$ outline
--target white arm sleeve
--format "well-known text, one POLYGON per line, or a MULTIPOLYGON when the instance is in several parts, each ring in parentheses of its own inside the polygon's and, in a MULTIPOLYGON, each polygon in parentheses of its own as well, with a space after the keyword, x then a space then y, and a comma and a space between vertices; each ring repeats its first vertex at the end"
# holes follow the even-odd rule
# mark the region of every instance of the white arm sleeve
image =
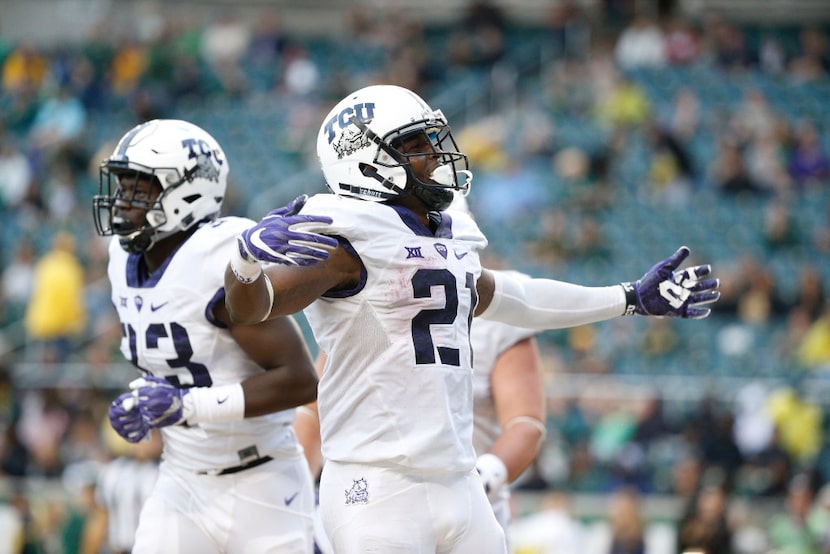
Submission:
POLYGON ((535 279, 523 278, 497 271, 492 271, 495 283, 494 295, 490 304, 480 317, 505 323, 520 327, 543 330, 572 327, 602 321, 623 315, 626 305, 626 297, 623 288, 619 285, 600 287, 588 287, 547 279, 535 279))

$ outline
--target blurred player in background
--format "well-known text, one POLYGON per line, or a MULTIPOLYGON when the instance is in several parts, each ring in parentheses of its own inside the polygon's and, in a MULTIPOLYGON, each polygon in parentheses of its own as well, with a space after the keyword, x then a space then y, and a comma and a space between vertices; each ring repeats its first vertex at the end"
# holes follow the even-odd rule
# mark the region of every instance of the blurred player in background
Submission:
POLYGON ((85 525, 81 554, 98 554, 105 551, 114 554, 127 554, 132 551, 141 510, 156 483, 162 443, 159 431, 149 431, 144 440, 134 443, 125 443, 108 424, 105 440, 115 457, 104 465, 98 475, 95 485, 95 504, 85 525))
POLYGON ((164 446, 157 484, 142 510, 133 553, 138 554, 270 552, 307 554, 312 551, 313 484, 291 425, 295 407, 315 399, 317 380, 310 355, 296 322, 288 316, 241 326, 231 321, 224 303, 223 271, 238 234, 253 224, 249 219, 218 216, 226 190, 228 162, 220 145, 204 129, 179 120, 154 120, 135 127, 122 137, 111 156, 102 163, 100 193, 93 199, 95 226, 102 236, 113 236, 109 249, 108 273, 112 288, 112 300, 122 325, 121 352, 140 370, 142 376, 111 404, 109 414, 112 427, 131 443, 139 441, 153 428, 160 428, 164 446))
POLYGON ((320 505, 324 528, 338 554, 376 552, 506 553, 504 533, 493 514, 478 472, 473 444, 473 358, 469 335, 473 315, 539 330, 576 326, 632 314, 702 318, 710 313, 704 305, 718 300, 718 280, 704 278, 712 271, 708 265, 676 270, 690 253, 685 247, 654 266, 640 280, 603 287, 587 287, 546 279, 528 279, 482 268, 478 255, 488 242, 471 217, 460 212, 446 213, 455 191, 468 192, 471 177, 465 155, 458 150, 445 116, 408 89, 378 84, 353 92, 338 103, 323 120, 317 139, 318 159, 332 193, 297 199, 241 233, 225 274, 226 300, 233 321, 252 323, 304 310, 321 350, 329 354, 318 394, 322 449, 326 461, 320 480, 320 505), (259 262, 275 263, 263 269, 259 262))

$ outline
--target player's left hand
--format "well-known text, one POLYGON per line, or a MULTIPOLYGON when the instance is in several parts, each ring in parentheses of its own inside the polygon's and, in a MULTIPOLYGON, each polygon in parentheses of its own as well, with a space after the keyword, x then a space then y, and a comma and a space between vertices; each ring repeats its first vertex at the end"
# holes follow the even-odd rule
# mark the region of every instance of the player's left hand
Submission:
POLYGON ((189 389, 181 389, 174 386, 167 380, 153 376, 145 376, 131 382, 130 386, 137 401, 137 409, 141 414, 143 420, 150 428, 158 428, 177 424, 185 420, 184 413, 184 396, 188 394, 189 389))
POLYGON ((337 239, 302 229, 311 225, 330 224, 333 220, 328 216, 305 215, 298 214, 307 199, 307 195, 301 195, 286 206, 269 212, 260 222, 243 232, 238 238, 238 246, 241 257, 246 260, 275 263, 285 265, 309 265, 328 258, 329 250, 338 247, 337 239))
POLYGON ((702 307, 720 299, 719 280, 715 278, 703 279, 711 273, 711 266, 707 264, 692 267, 677 271, 678 266, 691 254, 687 246, 682 246, 671 256, 656 264, 640 279, 632 283, 621 283, 629 300, 626 313, 634 312, 641 315, 664 316, 697 319, 706 318, 712 310, 702 307))

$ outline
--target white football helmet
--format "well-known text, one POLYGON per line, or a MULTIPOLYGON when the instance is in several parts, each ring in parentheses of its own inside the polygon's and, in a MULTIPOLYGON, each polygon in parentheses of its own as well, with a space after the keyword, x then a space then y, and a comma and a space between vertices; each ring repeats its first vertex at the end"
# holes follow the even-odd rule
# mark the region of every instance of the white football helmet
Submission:
POLYGON ((472 178, 466 155, 459 152, 446 118, 440 110, 432 110, 423 99, 408 89, 390 85, 374 85, 356 91, 339 102, 327 115, 319 131, 317 142, 317 155, 328 186, 335 194, 380 202, 413 193, 432 209, 445 210, 452 201, 454 190, 467 195, 472 178), (415 156, 431 156, 440 155, 440 164, 425 181, 418 178, 411 168, 410 159, 415 156), (403 140, 421 132, 433 147, 433 153, 403 154, 399 148, 403 140))
POLYGON ((111 156, 101 164, 99 192, 93 199, 94 218, 98 234, 104 236, 119 235, 121 247, 132 254, 147 251, 158 241, 175 233, 186 230, 201 221, 218 216, 226 192, 229 164, 219 143, 208 133, 196 125, 180 120, 152 120, 135 127, 122 137, 111 156), (119 183, 120 179, 137 173, 149 175, 160 184, 162 191, 154 203, 146 202, 146 213, 143 225, 136 227, 117 213, 116 205, 118 201, 140 205, 141 201, 125 197, 119 183))

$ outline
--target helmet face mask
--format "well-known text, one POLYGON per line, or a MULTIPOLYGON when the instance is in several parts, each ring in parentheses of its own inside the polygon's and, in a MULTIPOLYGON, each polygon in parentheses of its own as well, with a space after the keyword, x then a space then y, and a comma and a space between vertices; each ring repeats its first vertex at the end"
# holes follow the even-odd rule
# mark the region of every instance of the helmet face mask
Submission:
POLYGON ((317 144, 318 157, 329 188, 336 194, 381 202, 410 194, 417 196, 431 209, 444 210, 452 200, 454 191, 468 192, 472 175, 468 169, 467 157, 459 151, 446 119, 440 110, 433 110, 419 97, 407 89, 395 86, 381 85, 367 87, 350 95, 333 108, 321 127, 317 144), (414 142, 418 145, 415 150, 409 150, 406 146, 414 142), (416 168, 429 168, 428 172, 416 168))
POLYGON ((189 228, 204 220, 216 217, 221 207, 227 185, 228 165, 224 153, 216 140, 201 128, 187 122, 176 120, 153 120, 136 127, 123 136, 113 153, 100 167, 99 194, 93 198, 93 216, 98 234, 104 236, 118 235, 122 248, 131 253, 140 253, 148 250, 158 241, 189 228), (138 209, 143 213, 140 223, 125 214, 138 209), (156 188, 154 194, 149 194, 151 185, 156 188))

